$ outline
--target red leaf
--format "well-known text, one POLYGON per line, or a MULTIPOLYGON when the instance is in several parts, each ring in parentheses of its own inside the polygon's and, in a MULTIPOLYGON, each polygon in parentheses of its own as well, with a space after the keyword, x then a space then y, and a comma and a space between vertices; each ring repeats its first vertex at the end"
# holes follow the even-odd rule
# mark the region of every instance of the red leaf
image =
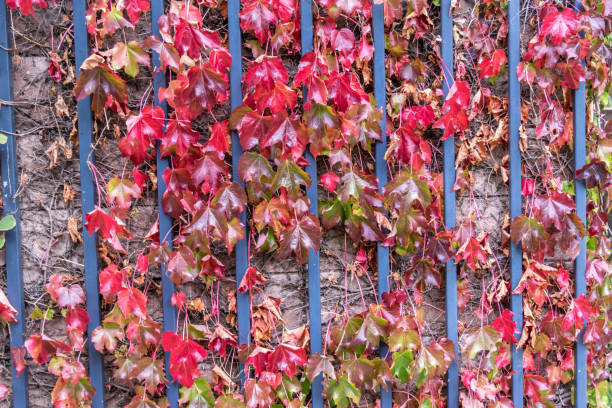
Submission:
POLYGON ((123 273, 119 271, 116 265, 111 264, 99 273, 99 290, 103 297, 108 303, 114 300, 118 291, 120 291, 122 287, 123 277, 123 273))
POLYGON ((16 309, 11 305, 8 299, 2 290, 0 288, 0 317, 6 321, 12 323, 17 323, 16 315, 18 314, 16 309))
POLYGON ((225 272, 225 265, 218 260, 217 258, 210 254, 205 255, 199 262, 202 267, 200 274, 202 276, 216 276, 221 279, 225 279, 224 270, 225 272))
POLYGON ((80 332, 85 332, 87 329, 87 323, 90 321, 89 316, 86 310, 80 307, 69 308, 66 314, 67 331, 76 330, 80 332))
POLYGON ((574 299, 562 322, 561 327, 562 331, 568 331, 574 324, 577 330, 581 330, 584 326, 584 319, 588 322, 590 318, 598 313, 598 312, 591 304, 584 294, 574 299))
MULTIPOLYGON (((329 8, 336 7, 340 9, 349 16, 358 10, 367 7, 362 0, 322 0, 319 2, 329 8)), ((385 3, 385 9, 387 9, 387 5, 385 3)))
POLYGON ((490 57, 485 59, 480 62, 479 67, 481 71, 481 79, 493 77, 497 76, 505 64, 507 59, 504 50, 500 49, 496 49, 490 57))
POLYGON ((202 149, 206 152, 210 151, 217 153, 217 157, 222 161, 225 156, 225 154, 229 152, 229 135, 227 125, 227 120, 222 122, 218 122, 212 125, 210 131, 210 139, 206 143, 202 149))
POLYGON ((332 31, 331 40, 331 45, 335 51, 339 53, 339 58, 340 62, 344 67, 345 69, 349 70, 355 59, 356 51, 356 41, 355 36, 352 31, 347 28, 343 28, 341 29, 332 31))
POLYGON ((549 391, 549 387, 548 383, 544 377, 530 374, 525 374, 523 382, 524 382, 524 391, 531 401, 536 402, 540 402, 542 399, 542 394, 546 395, 549 391))
POLYGON ((320 176, 320 180, 322 185, 326 187, 328 191, 333 192, 340 181, 340 179, 338 175, 333 172, 328 172, 320 176))
POLYGON ((58 354, 69 353, 73 350, 68 345, 63 342, 52 339, 39 333, 37 333, 30 336, 24 343, 25 347, 35 361, 39 364, 43 364, 45 363, 58 354))
POLYGON ((221 41, 218 33, 193 27, 193 26, 186 21, 182 19, 175 27, 175 35, 174 39, 175 45, 181 56, 186 54, 192 59, 197 60, 200 56, 201 50, 202 48, 211 49, 216 49, 221 47, 221 41))
POLYGON ((198 365, 206 356, 206 350, 202 346, 190 339, 185 339, 173 332, 163 332, 161 342, 164 350, 171 353, 169 363, 170 369, 170 373, 174 379, 178 380, 181 385, 186 387, 190 387, 194 384, 194 379, 201 375, 198 365))
POLYGON ((468 129, 469 121, 466 109, 469 105, 470 99, 470 89, 469 84, 465 81, 455 81, 447 96, 442 109, 443 116, 432 126, 435 128, 444 129, 444 134, 441 140, 445 140, 455 133, 468 129))
POLYGON ((363 103, 370 103, 369 97, 363 90, 355 74, 349 71, 342 74, 335 73, 334 71, 326 81, 325 84, 329 92, 329 98, 333 100, 339 112, 346 112, 351 106, 363 103))
POLYGON ((278 344, 269 356, 269 364, 271 369, 283 372, 291 379, 295 374, 297 367, 303 365, 307 362, 306 354, 303 348, 287 344, 278 344))
POLYGON ((177 90, 176 100, 172 106, 175 107, 188 107, 192 115, 197 116, 204 110, 212 110, 218 103, 221 104, 227 99, 227 81, 226 77, 218 73, 209 63, 192 67, 187 71, 183 71, 180 75, 180 81, 185 85, 177 90))
POLYGON ((273 114, 272 121, 269 126, 268 131, 261 142, 262 147, 266 147, 281 146, 284 157, 289 157, 291 154, 294 159, 301 157, 306 145, 308 141, 308 134, 301 121, 289 116, 284 111, 273 114))
POLYGON ((457 252, 455 256, 456 261, 464 260, 469 268, 475 271, 477 268, 476 260, 480 261, 481 264, 486 264, 486 254, 480 241, 471 236, 457 252))
POLYGON ((82 100, 87 96, 92 94, 92 109, 98 117, 101 117, 108 99, 110 97, 124 109, 128 99, 127 89, 124 81, 115 73, 110 68, 105 62, 103 58, 96 54, 92 54, 88 59, 86 59, 81 67, 82 71, 78 78, 73 90, 76 100, 82 100))
POLYGON ((261 44, 265 44, 267 39, 270 35, 270 24, 276 24, 278 20, 274 13, 267 8, 263 3, 262 0, 248 1, 243 7, 240 13, 241 24, 240 25, 243 30, 253 32, 260 43, 261 44))
POLYGON ((142 319, 147 319, 147 309, 146 311, 147 298, 141 291, 133 287, 129 287, 118 292, 117 297, 117 303, 121 311, 126 318, 132 318, 132 316, 142 319))
POLYGON ((289 256, 291 252, 295 253, 297 259, 300 264, 304 264, 307 260, 309 248, 318 252, 321 242, 322 233, 318 218, 313 214, 302 217, 299 221, 295 221, 282 233, 280 242, 279 255, 281 258, 289 256))
POLYGON ((407 123, 398 129, 394 136, 397 141, 397 150, 396 148, 397 157, 400 162, 408 164, 411 168, 417 171, 421 169, 425 163, 430 163, 432 157, 430 145, 418 134, 414 131, 414 127, 407 123))
POLYGON ((248 97, 244 103, 261 113, 265 112, 266 108, 269 108, 272 114, 284 111, 287 109, 293 110, 295 108, 297 101, 297 96, 296 91, 285 84, 277 81, 274 86, 268 89, 261 89, 248 97))
POLYGON ((116 175, 107 183, 108 201, 111 203, 116 203, 119 209, 126 210, 130 208, 132 200, 141 197, 141 189, 131 181, 127 179, 119 179, 116 175))
POLYGON ((401 116, 402 124, 410 128, 414 128, 418 125, 422 127, 426 127, 433 123, 435 119, 435 114, 432 107, 428 105, 424 106, 415 106, 406 108, 401 112, 401 116))
POLYGON ((223 48, 212 50, 209 56, 209 60, 210 64, 214 67, 216 71, 223 74, 226 70, 230 68, 232 60, 231 54, 229 53, 227 49, 223 48))
POLYGON ((221 160, 215 155, 209 153, 195 161, 191 176, 194 184, 198 186, 202 184, 201 190, 206 194, 210 192, 215 193, 221 186, 228 172, 227 166, 225 162, 221 160))
POLYGON ((24 346, 17 348, 11 348, 11 354, 12 358, 17 374, 17 378, 21 375, 27 366, 27 364, 25 360, 26 350, 24 346))
POLYGON ((144 186, 147 179, 147 177, 143 172, 139 171, 137 167, 135 165, 132 169, 132 174, 134 181, 135 184, 142 190, 144 186))
POLYGON ((189 123, 177 120, 172 120, 161 138, 161 145, 160 149, 162 153, 162 156, 167 156, 172 154, 176 154, 179 156, 184 156, 192 145, 196 144, 200 134, 192 129, 189 123))
POLYGON ((566 87, 572 89, 579 89, 579 82, 584 81, 585 79, 585 72, 580 62, 574 59, 567 62, 561 62, 557 63, 557 68, 560 69, 563 74, 563 79, 561 82, 561 86, 566 87))
POLYGON ((245 364, 247 365, 251 364, 255 369, 255 374, 258 378, 261 373, 267 370, 268 366, 269 356, 272 351, 268 349, 264 348, 260 346, 255 346, 255 347, 248 356, 245 364))
POLYGON ((565 216, 571 213, 576 207, 574 201, 570 198, 568 194, 559 192, 552 195, 545 195, 537 197, 534 202, 534 208, 538 217, 542 224, 547 229, 554 226, 559 231, 563 230, 565 216))
POLYGON ((171 300, 171 305, 177 307, 182 310, 186 300, 185 294, 182 292, 177 292, 172 295, 171 300))
POLYGON ((548 235, 540 223, 535 219, 524 216, 520 216, 513 219, 511 226, 510 233, 512 241, 516 244, 521 243, 523 249, 532 253, 540 253, 541 257, 547 245, 547 239, 548 235))
POLYGON ((265 277, 254 267, 248 267, 244 275, 238 288, 238 292, 242 293, 246 293, 246 292, 251 290, 254 285, 265 285, 266 281, 265 277))
POLYGON ((577 15, 571 8, 565 8, 560 14, 556 8, 555 8, 547 13, 542 22, 541 33, 545 35, 551 35, 553 41, 553 45, 559 44, 562 40, 567 39, 571 36, 577 34, 579 20, 577 15))
POLYGON ((218 324, 215 329, 215 330, 210 338, 208 347, 211 352, 215 350, 221 358, 226 356, 226 348, 228 345, 234 347, 238 345, 234 335, 227 330, 223 325, 218 324))
POLYGON ((608 275, 610 271, 608 262, 601 259, 595 259, 591 260, 588 260, 585 275, 589 282, 595 282, 598 284, 602 284, 604 278, 608 275))
POLYGON ((99 207, 97 206, 90 213, 86 214, 86 223, 85 225, 90 235, 94 232, 99 232, 102 238, 113 238, 118 233, 123 232, 123 228, 117 221, 115 217, 109 214, 99 207))
POLYGON ((267 382, 261 381, 257 381, 251 378, 246 381, 244 386, 246 403, 247 408, 267 408, 273 405, 275 398, 273 389, 267 382))
POLYGON ((83 304, 85 301, 85 295, 83 289, 78 285, 72 285, 69 287, 65 287, 61 285, 63 279, 62 275, 55 274, 50 277, 49 282, 46 286, 48 292, 54 301, 62 308, 67 307, 72 308, 79 304, 83 304))
POLYGON ((167 265, 167 269, 170 274, 169 277, 176 285, 180 285, 184 283, 193 281, 198 275, 196 260, 192 250, 187 245, 181 245, 177 250, 173 251, 167 265))
POLYGON ((148 257, 144 254, 142 253, 138 255, 136 268, 141 274, 145 274, 147 272, 148 268, 148 257))
MULTIPOLYGON (((40 8, 48 8, 46 0, 7 0, 6 4, 8 8, 12 10, 18 7, 20 8, 20 13, 25 16, 30 15, 34 16, 34 11, 33 6, 36 6, 40 8)), ((58 0, 52 0, 56 2, 58 0)))
POLYGON ((516 322, 512 321, 513 314, 510 310, 504 309, 501 316, 500 316, 493 321, 492 326, 501 334, 502 340, 511 343, 515 344, 518 342, 515 336, 518 333, 520 333, 516 326, 516 322))
POLYGON ((585 180, 587 188, 594 188, 598 186, 603 189, 603 188, 607 187, 610 182, 611 177, 610 173, 607 169, 605 163, 599 160, 593 160, 576 171, 576 179, 581 180, 585 180))
POLYGON ((125 7, 130 21, 134 26, 139 20, 142 12, 146 12, 150 10, 150 0, 127 0, 125 7))
POLYGON ((530 196, 534 192, 535 186, 534 182, 531 178, 527 178, 525 179, 521 179, 521 194, 526 197, 526 196, 530 196))
POLYGON ((129 156, 131 160, 134 164, 141 164, 148 156, 147 150, 150 145, 150 139, 160 139, 164 122, 164 115, 163 110, 159 107, 146 106, 138 115, 130 115, 126 120, 127 130, 127 136, 121 139, 119 143, 119 149, 124 156, 129 156))
POLYGON ((285 84, 288 82, 289 76, 284 66, 280 57, 276 56, 270 56, 262 55, 254 61, 250 63, 247 71, 244 75, 243 79, 248 88, 263 87, 267 89, 273 89, 275 82, 279 81, 285 84))
POLYGON ((57 61, 56 57, 57 57, 55 53, 51 53, 51 57, 49 60, 49 65, 47 69, 47 71, 51 77, 55 79, 58 83, 62 81, 65 74, 61 67, 57 61))

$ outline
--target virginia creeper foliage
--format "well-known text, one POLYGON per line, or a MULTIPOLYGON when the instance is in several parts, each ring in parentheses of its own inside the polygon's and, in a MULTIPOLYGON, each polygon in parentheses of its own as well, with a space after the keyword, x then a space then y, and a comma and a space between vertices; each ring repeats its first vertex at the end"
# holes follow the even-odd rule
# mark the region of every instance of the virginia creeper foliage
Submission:
MULTIPOLYGON (((328 406, 341 408, 376 403, 381 388, 391 387, 397 407, 445 407, 445 374, 452 360, 460 361, 462 406, 511 408, 511 344, 524 349, 524 388, 527 407, 553 406, 557 391, 573 380, 573 345, 581 329, 589 350, 589 405, 606 407, 610 397, 610 246, 612 138, 599 110, 609 105, 612 8, 610 0, 587 0, 579 11, 568 2, 531 2, 532 9, 524 22, 522 60, 516 69, 523 88, 521 148, 524 153, 540 145, 539 174, 526 164, 521 185, 524 216, 495 220, 500 239, 486 232, 474 192, 476 170, 487 160, 496 161, 495 172, 507 183, 508 100, 504 86, 508 70, 506 1, 453 2, 456 75, 444 99, 439 37, 439 2, 384 0, 387 102, 385 112, 389 182, 382 187, 374 173, 374 146, 381 138, 383 116, 373 97, 372 62, 374 49, 371 30, 372 2, 364 0, 313 1, 314 51, 301 55, 299 0, 242 0, 239 23, 243 34, 242 106, 223 114, 229 97, 229 69, 232 61, 225 33, 207 26, 207 16, 227 17, 227 4, 224 0, 171 1, 158 23, 162 35, 138 42, 128 35, 145 23, 151 7, 147 0, 89 0, 86 20, 93 50, 73 86, 77 101, 91 94, 91 108, 100 124, 114 116, 120 123, 118 150, 132 168, 98 184, 99 202, 86 217, 85 231, 98 234, 100 246, 114 254, 99 273, 99 290, 106 308, 104 320, 90 338, 98 351, 113 357, 113 378, 131 390, 129 407, 166 407, 165 387, 170 378, 180 384, 183 407, 233 407, 308 406, 312 379, 321 375, 328 406), (322 250, 327 230, 342 230, 355 249, 354 260, 346 261, 346 272, 353 280, 376 275, 375 243, 391 248, 395 265, 390 292, 351 308, 347 301, 324 329, 324 353, 310 354, 308 326, 289 329, 284 324, 282 299, 266 295, 266 273, 250 262, 254 256, 290 257, 303 266, 310 250, 322 250), (160 205, 175 221, 172 249, 161 238, 156 223, 145 237, 146 248, 137 254, 126 252, 126 242, 137 241, 128 227, 138 200, 158 186, 148 175, 155 166, 155 147, 172 163, 162 176, 167 186, 160 205), (451 259, 459 265, 458 293, 460 310, 475 301, 476 324, 461 321, 459 345, 431 331, 423 294, 444 285, 444 265, 451 259), (455 191, 469 202, 469 213, 451 230, 444 225, 440 143, 454 134, 457 146, 455 191), (559 157, 573 148, 572 93, 584 80, 587 88, 587 164, 582 168, 559 171, 559 157), (242 238, 249 244, 249 266, 237 290, 250 297, 251 345, 239 345, 236 334, 236 298, 234 273, 226 258, 242 238), (177 330, 164 332, 151 315, 150 298, 157 284, 153 272, 163 265, 177 289, 171 300, 179 315, 177 330), (150 52, 157 52, 168 83, 155 101, 146 90, 137 108, 130 107, 129 79, 150 75, 150 52), (589 293, 573 299, 572 262, 581 238, 587 239, 589 293), (510 287, 505 257, 510 239, 523 247, 523 276, 517 287, 510 287), (573 177, 586 181, 589 202, 586 225, 577 215, 573 197, 573 177), (511 292, 524 294, 524 325, 517 328, 508 304, 511 292), (231 177, 231 133, 235 130, 243 151, 237 171, 238 180, 231 177), (306 187, 319 182, 319 214, 310 214, 306 187), (318 164, 319 180, 312 180, 305 171, 307 150, 318 164), (169 372, 165 371, 163 353, 170 353, 169 372), (246 379, 240 388, 238 359, 246 379), (381 344, 388 345, 388 355, 380 356, 381 344)), ((54 274, 46 285, 49 309, 36 309, 31 317, 42 320, 40 331, 29 336, 24 349, 11 350, 20 373, 30 359, 58 377, 52 396, 55 407, 88 406, 94 393, 82 361, 88 320, 83 289, 72 276, 54 274), (47 337, 44 322, 54 318, 54 310, 66 320, 64 338, 47 337)), ((43 0, 7 0, 8 7, 28 16, 49 5, 43 0)), ((4 323, 22 319, 0 291, 0 318, 4 323)), ((60 82, 66 75, 55 54, 50 55, 49 75, 60 82)))

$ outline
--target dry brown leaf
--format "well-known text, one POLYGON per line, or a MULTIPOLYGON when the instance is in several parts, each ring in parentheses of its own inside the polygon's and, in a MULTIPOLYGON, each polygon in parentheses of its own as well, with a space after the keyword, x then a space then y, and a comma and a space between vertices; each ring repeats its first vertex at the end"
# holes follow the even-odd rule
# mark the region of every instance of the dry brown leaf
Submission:
POLYGON ((54 104, 57 116, 62 117, 66 117, 66 118, 70 117, 70 113, 69 112, 68 107, 65 102, 65 101, 61 95, 59 95, 55 104, 54 104))
POLYGON ((203 313, 205 306, 200 297, 187 301, 186 304, 188 309, 192 311, 197 311, 195 312, 203 313))
POLYGON ((63 154, 67 160, 71 160, 73 156, 73 153, 71 148, 67 142, 63 137, 60 137, 58 144, 59 147, 63 154))
POLYGON ((54 168, 57 164, 59 152, 58 154, 58 143, 59 142, 55 141, 46 149, 45 153, 49 159, 49 166, 46 167, 47 170, 54 168))
POLYGON ((63 192, 62 196, 65 203, 67 203, 71 201, 75 198, 75 191, 71 186, 69 183, 65 183, 63 192))
POLYGON ((68 217, 67 224, 67 230, 70 235, 72 242, 76 244, 78 242, 83 242, 82 236, 79 232, 78 227, 78 219, 73 217, 68 217))

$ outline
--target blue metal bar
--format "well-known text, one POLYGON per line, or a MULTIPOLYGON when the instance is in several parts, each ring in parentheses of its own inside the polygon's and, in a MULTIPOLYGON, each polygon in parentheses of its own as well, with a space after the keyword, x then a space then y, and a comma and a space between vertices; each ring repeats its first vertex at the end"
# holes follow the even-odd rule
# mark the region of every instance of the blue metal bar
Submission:
MULTIPOLYGON (((455 141, 453 135, 443 142, 443 173, 444 195, 444 216, 446 227, 450 229, 456 226, 456 211, 455 194, 452 190, 455 180, 455 141)), ((450 11, 451 0, 441 0, 441 31, 442 39, 441 48, 444 76, 443 87, 444 95, 447 95, 454 80, 453 68, 454 64, 453 47, 453 23, 450 11)), ((458 357, 457 299, 457 266, 451 258, 446 265, 446 325, 447 337, 455 344, 455 353, 458 357)), ((457 408, 459 399, 458 386, 459 380, 457 360, 450 364, 448 371, 448 408, 457 408)))
MULTIPOLYGON (((372 1, 372 31, 374 50, 373 64, 374 76, 374 97, 377 102, 377 106, 382 112, 382 118, 380 122, 381 132, 381 141, 376 143, 375 148, 375 165, 376 175, 378 179, 380 192, 387 183, 387 164, 384 157, 387 147, 386 122, 386 96, 385 63, 385 37, 384 14, 384 4, 372 1)), ((385 292, 389 292, 389 273, 390 269, 389 248, 385 247, 378 243, 377 248, 378 282, 378 291, 379 297, 385 292)), ((391 408, 392 404, 392 392, 391 383, 387 383, 387 390, 381 388, 381 408, 391 408)), ((381 356, 384 358, 388 353, 388 348, 384 343, 381 347, 381 356)))
MULTIPOLYGON (((510 218, 514 219, 522 214, 521 175, 521 155, 519 147, 519 131, 521 120, 521 103, 520 86, 515 69, 520 61, 520 0, 510 0, 508 6, 508 17, 509 25, 508 42, 509 64, 509 151, 510 181, 510 218)), ((512 396, 514 408, 522 408, 524 399, 523 392, 523 350, 512 344, 512 369, 514 373, 512 377, 512 396)), ((521 247, 510 241, 510 248, 511 287, 515 288, 521 279, 522 271, 522 258, 521 247)), ((511 308, 514 315, 513 319, 517 327, 522 331, 523 315, 522 294, 511 294, 511 308)))
MULTIPOLYGON (((84 268, 86 292, 86 306, 90 321, 88 325, 88 349, 89 373, 92 385, 96 390, 92 403, 93 408, 101 408, 105 407, 103 360, 101 354, 96 350, 91 341, 91 336, 94 329, 100 325, 100 311, 98 269, 97 234, 83 233, 84 268)), ((94 209, 95 201, 95 185, 89 165, 94 159, 92 147, 92 126, 91 99, 89 96, 77 102, 78 115, 79 158, 81 191, 82 221, 85 226, 85 216, 94 209)), ((85 15, 87 5, 85 1, 79 0, 73 0, 75 65, 77 70, 77 77, 81 72, 80 67, 89 54, 88 36, 85 15)))
MULTIPOLYGON (((586 86, 584 81, 580 81, 578 89, 574 91, 574 113, 573 117, 574 133, 574 153, 575 169, 579 169, 586 164, 586 86)), ((584 333, 584 328, 579 334, 576 342, 575 359, 575 408, 587 408, 587 350, 583 339, 584 333)), ((579 253, 575 261, 575 297, 586 294, 586 237, 580 241, 579 253)), ((587 224, 586 213, 586 188, 584 180, 575 180, 575 194, 576 212, 585 225, 587 224)), ((575 5, 578 10, 583 10, 582 1, 575 1, 575 5)))
MULTIPOLYGON (((308 282, 309 304, 310 348, 311 354, 322 353, 322 335, 320 279, 320 271, 319 254, 310 248, 308 260, 308 282)), ((313 51, 313 31, 312 0, 300 0, 301 24, 301 51, 303 55, 313 51)), ((306 152, 306 159, 310 164, 306 167, 306 171, 311 178, 311 184, 307 191, 307 196, 310 201, 310 213, 314 214, 318 217, 318 190, 317 165, 316 161, 308 149, 306 152)), ((322 376, 319 375, 313 379, 311 386, 312 404, 313 408, 323 408, 323 399, 322 376)), ((305 88, 303 93, 305 102, 308 90, 305 88)))
MULTIPOLYGON (((5 247, 7 282, 7 296, 10 302, 17 311, 17 323, 10 324, 10 348, 18 348, 24 345, 24 323, 26 318, 24 304, 24 290, 22 274, 21 239, 19 200, 15 196, 18 187, 15 126, 13 109, 11 105, 0 103, 0 133, 5 133, 8 139, 7 143, 0 146, 0 163, 2 183, 3 209, 4 215, 13 215, 16 221, 16 226, 11 230, 5 232, 5 247)), ((9 101, 13 100, 12 85, 10 45, 9 37, 10 17, 6 5, 6 0, 0 0, 0 81, 3 85, 0 89, 0 100, 9 101)), ((28 407, 28 374, 26 369, 19 378, 11 358, 12 391, 14 407, 28 407)))
MULTIPOLYGON (((158 189, 158 210, 160 239, 167 243, 171 250, 173 246, 172 220, 170 216, 164 213, 162 209, 162 199, 167 187, 163 177, 165 171, 170 165, 168 157, 162 158, 159 147, 160 141, 157 142, 156 154, 158 189)), ((168 277, 165 265, 161 265, 161 272, 163 325, 164 331, 176 331, 177 322, 177 314, 176 309, 171 303, 171 298, 175 291, 174 283, 168 277)), ((173 380, 170 374, 169 361, 170 353, 165 353, 165 370, 168 381, 167 385, 166 394, 171 408, 177 408, 179 396, 179 383, 173 380)), ((161 38, 158 22, 159 17, 164 13, 164 0, 151 0, 151 6, 152 34, 161 38)), ((164 110, 165 117, 167 114, 167 105, 166 101, 160 102, 158 94, 160 88, 166 88, 166 78, 165 73, 159 71, 155 73, 153 80, 155 97, 153 102, 164 110)), ((153 52, 152 60, 154 68, 158 70, 161 66, 159 53, 153 52)))
MULTIPOLYGON (((242 45, 239 16, 240 4, 240 0, 228 0, 228 22, 229 50, 232 57, 232 62, 230 70, 230 99, 231 109, 234 110, 242 104, 241 78, 242 72, 242 56, 241 52, 242 45)), ((249 293, 237 293, 237 304, 238 338, 240 344, 250 344, 250 324, 249 293)), ((244 239, 238 241, 235 247, 236 265, 236 283, 238 287, 245 273, 248 266, 248 252, 247 248, 248 230, 244 239)), ((232 169, 233 179, 240 183, 238 175, 238 166, 242 151, 240 141, 236 131, 232 131, 232 169)), ((246 229, 246 214, 244 211, 240 218, 246 229)))

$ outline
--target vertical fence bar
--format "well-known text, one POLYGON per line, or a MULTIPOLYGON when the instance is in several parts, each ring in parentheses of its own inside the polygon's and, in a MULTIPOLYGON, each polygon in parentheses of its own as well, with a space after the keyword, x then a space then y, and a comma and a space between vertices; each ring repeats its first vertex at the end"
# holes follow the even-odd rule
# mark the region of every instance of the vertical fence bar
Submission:
MULTIPOLYGON (((168 169, 170 164, 168 158, 162 158, 160 151, 160 143, 158 140, 156 148, 156 157, 158 188, 158 212, 160 243, 166 242, 171 250, 173 245, 172 220, 170 216, 164 213, 162 209, 162 199, 167 187, 162 174, 168 169)), ((160 269, 161 274, 162 296, 163 326, 163 331, 176 331, 176 308, 172 306, 171 299, 175 291, 174 283, 168 278, 166 265, 162 265, 160 269)), ((168 381, 166 393, 171 408, 178 408, 179 390, 179 386, 177 382, 173 380, 170 374, 169 363, 170 353, 164 353, 165 363, 165 370, 168 381)), ((161 37, 158 22, 159 18, 164 12, 164 0, 151 0, 151 18, 152 34, 158 37, 161 37)), ((166 117, 167 115, 167 105, 166 101, 160 102, 158 94, 160 88, 166 87, 166 80, 165 73, 159 71, 154 74, 153 82, 154 86, 154 103, 162 108, 166 117)), ((154 69, 158 69, 161 67, 159 53, 153 52, 152 60, 154 69)))
MULTIPOLYGON (((0 0, 0 83, 4 84, 0 88, 0 133, 5 133, 8 139, 7 143, 0 145, 0 163, 2 183, 3 215, 13 215, 17 225, 11 230, 5 232, 5 245, 7 288, 7 296, 10 302, 17 311, 17 322, 10 325, 10 348, 17 348, 23 346, 24 340, 24 323, 26 318, 24 304, 24 290, 22 272, 21 243, 20 214, 18 199, 14 196, 18 188, 15 125, 13 108, 9 103, 13 100, 10 50, 12 44, 9 40, 10 14, 7 9, 5 0, 0 0), (8 101, 7 105, 1 102, 8 101)), ((28 407, 28 392, 27 388, 28 378, 27 369, 18 378, 14 364, 11 357, 11 367, 13 402, 13 407, 28 407)))
MULTIPOLYGON (((443 142, 444 217, 446 227, 450 229, 456 226, 456 211, 455 194, 452 190, 455 180, 455 141, 453 135, 443 142)), ((442 39, 441 48, 444 76, 443 87, 444 95, 447 95, 454 81, 453 31, 453 23, 450 11, 451 0, 441 0, 441 33, 442 39)), ((458 357, 457 299, 457 266, 451 258, 446 265, 446 327, 447 337, 455 344, 455 353, 458 357)), ((448 371, 448 408, 457 408, 459 399, 458 390, 458 365, 456 360, 450 364, 448 371)))
MULTIPOLYGON (((311 354, 322 353, 321 295, 320 290, 320 271, 319 254, 312 249, 309 250, 308 265, 309 321, 310 331, 310 350, 311 354)), ((313 51, 313 29, 312 0, 300 0, 301 36, 301 51, 303 55, 313 51)), ((311 179, 311 184, 307 191, 307 196, 310 202, 310 212, 318 217, 318 186, 317 165, 316 161, 308 149, 305 151, 306 160, 310 163, 305 169, 311 179)), ((323 408, 323 402, 322 376, 319 375, 313 379, 311 386, 312 408, 323 408)), ((304 88, 304 102, 306 101, 308 89, 304 88)))
MULTIPOLYGON (((105 407, 103 361, 101 354, 96 350, 91 341, 91 335, 94 329, 100 325, 100 311, 98 270, 97 233, 88 234, 86 231, 83 235, 84 267, 86 294, 86 306, 90 321, 88 325, 88 349, 89 373, 92 385, 96 390, 92 403, 93 408, 100 408, 105 407)), ((78 111, 79 163, 80 169, 82 223, 85 225, 85 216, 94 209, 95 201, 95 186, 89 165, 94 159, 92 147, 92 129, 91 96, 78 101, 77 107, 78 111)), ((78 77, 81 73, 80 67, 89 54, 88 36, 85 17, 87 4, 82 0, 74 0, 73 3, 75 63, 78 77)))
MULTIPOLYGON (((574 133, 574 153, 575 169, 579 169, 586 164, 586 88, 585 81, 580 81, 578 89, 574 91, 574 113, 573 117, 574 133)), ((575 353, 575 408, 586 408, 587 404, 587 350, 583 339, 584 333, 584 328, 579 334, 576 342, 575 353)), ((579 253, 575 261, 575 297, 586 294, 586 237, 580 241, 579 253)), ((587 224, 586 213, 586 188, 584 180, 575 180, 575 194, 576 212, 585 225, 587 224)), ((575 1, 574 4, 578 10, 583 10, 581 1, 575 1)))
MULTIPOLYGON (((231 109, 234 110, 242 104, 241 78, 242 74, 242 59, 241 50, 242 44, 241 37, 239 16, 240 6, 240 0, 228 0, 228 24, 229 50, 232 57, 232 62, 230 70, 230 99, 231 109)), ((240 344, 248 344, 250 340, 249 293, 237 293, 237 305, 238 339, 240 344)), ((240 283, 248 266, 248 250, 247 246, 248 234, 246 230, 245 239, 239 240, 235 247, 236 265, 236 282, 237 288, 240 283)), ((239 138, 236 131, 232 131, 232 174, 235 181, 241 183, 238 174, 238 166, 242 151, 239 138)), ((243 212, 240 218, 246 229, 246 212, 243 212)))
MULTIPOLYGON (((375 165, 376 175, 378 179, 380 192, 382 193, 384 187, 387 183, 387 164, 384 157, 387 147, 386 122, 386 96, 385 63, 385 37, 384 14, 384 4, 372 1, 372 31, 374 51, 373 62, 374 90, 374 97, 377 103, 377 107, 382 110, 382 118, 380 122, 381 132, 381 141, 376 143, 375 148, 375 165)), ((378 243, 377 248, 378 282, 378 291, 379 297, 385 292, 389 291, 389 275, 390 269, 389 248, 385 247, 378 243)), ((392 394, 391 383, 387 383, 387 390, 381 388, 381 408, 391 408, 392 404, 392 394)), ((388 353, 388 348, 384 343, 381 347, 381 356, 384 358, 388 353)))
MULTIPOLYGON (((520 216, 522 212, 521 179, 521 155, 519 147, 519 131, 521 120, 521 103, 520 86, 515 69, 520 61, 520 0, 510 0, 508 6, 508 14, 509 30, 508 34, 509 74, 509 155, 510 177, 510 219, 520 216)), ((523 408, 523 351, 512 344, 512 397, 514 408, 523 408)), ((510 248, 511 287, 515 288, 521 279, 522 271, 522 258, 521 247, 510 241, 510 248)), ((511 308, 514 315, 513 319, 518 329, 522 331, 523 319, 522 294, 511 294, 511 308)))

